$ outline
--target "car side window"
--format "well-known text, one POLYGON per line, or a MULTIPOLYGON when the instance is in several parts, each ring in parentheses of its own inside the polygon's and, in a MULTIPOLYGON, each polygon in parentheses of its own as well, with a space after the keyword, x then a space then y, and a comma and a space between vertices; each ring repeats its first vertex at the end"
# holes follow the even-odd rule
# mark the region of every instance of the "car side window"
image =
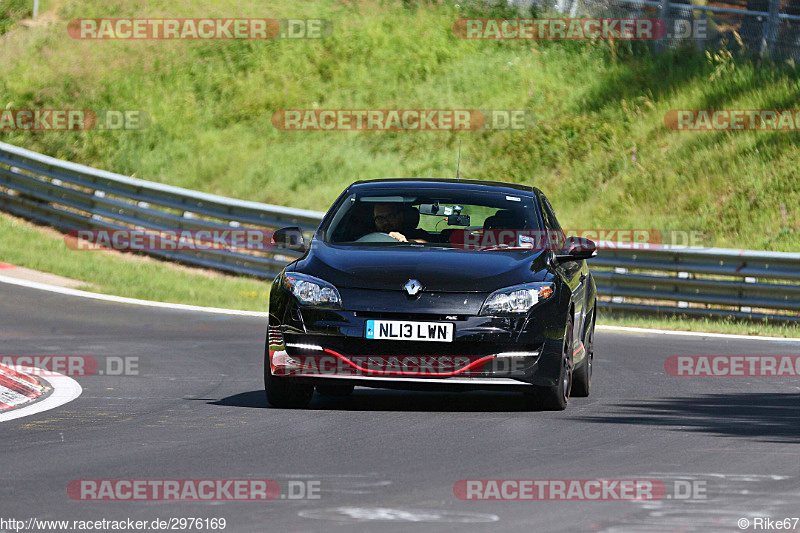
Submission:
POLYGON ((542 196, 541 198, 542 212, 548 232, 548 242, 555 242, 555 249, 560 249, 564 244, 566 240, 566 237, 559 223, 549 202, 546 197, 542 196))

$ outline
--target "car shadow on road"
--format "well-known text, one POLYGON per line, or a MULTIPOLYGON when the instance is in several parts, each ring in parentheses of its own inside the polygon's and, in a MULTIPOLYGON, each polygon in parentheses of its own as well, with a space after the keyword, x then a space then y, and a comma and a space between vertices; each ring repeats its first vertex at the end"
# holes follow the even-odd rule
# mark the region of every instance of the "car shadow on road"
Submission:
POLYGON ((605 409, 603 415, 578 417, 577 420, 594 423, 625 424, 667 427, 682 431, 707 433, 719 436, 755 438, 770 442, 800 442, 800 393, 735 393, 731 394, 711 394, 698 396, 666 398, 633 403, 619 404, 605 409))
MULTIPOLYGON (((407 411, 430 412, 509 412, 538 411, 537 406, 533 403, 526 401, 522 394, 510 392, 489 392, 481 391, 456 393, 438 392, 403 391, 384 389, 377 390, 367 389, 356 389, 350 396, 342 398, 331 397, 316 393, 308 409, 315 410, 365 411, 407 411)), ((263 389, 238 394, 214 401, 209 401, 209 405, 252 408, 274 408, 267 402, 263 389)))

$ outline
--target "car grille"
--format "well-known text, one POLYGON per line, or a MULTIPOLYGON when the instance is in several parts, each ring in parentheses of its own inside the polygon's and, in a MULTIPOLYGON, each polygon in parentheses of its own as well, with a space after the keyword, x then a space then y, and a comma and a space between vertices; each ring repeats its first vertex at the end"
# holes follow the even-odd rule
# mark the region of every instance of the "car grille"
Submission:
POLYGON ((458 342, 442 343, 382 340, 374 340, 366 341, 362 339, 349 339, 340 344, 344 354, 353 355, 426 355, 476 356, 496 353, 500 347, 495 343, 458 342))
POLYGON ((463 313, 454 312, 452 313, 418 313, 396 312, 372 312, 354 312, 354 316, 359 317, 364 317, 372 319, 391 319, 417 321, 450 321, 463 320, 467 315, 463 313))
POLYGON ((284 343, 283 334, 280 326, 268 326, 268 341, 269 345, 283 345, 284 343))

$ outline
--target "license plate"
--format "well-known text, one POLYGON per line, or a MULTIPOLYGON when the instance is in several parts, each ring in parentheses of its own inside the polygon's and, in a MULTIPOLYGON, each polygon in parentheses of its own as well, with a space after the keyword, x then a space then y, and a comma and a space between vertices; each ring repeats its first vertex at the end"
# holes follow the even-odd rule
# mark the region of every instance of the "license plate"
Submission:
POLYGON ((454 335, 454 324, 450 323, 422 322, 381 320, 367 320, 366 325, 365 338, 370 339, 403 340, 414 341, 425 341, 452 342, 454 335))

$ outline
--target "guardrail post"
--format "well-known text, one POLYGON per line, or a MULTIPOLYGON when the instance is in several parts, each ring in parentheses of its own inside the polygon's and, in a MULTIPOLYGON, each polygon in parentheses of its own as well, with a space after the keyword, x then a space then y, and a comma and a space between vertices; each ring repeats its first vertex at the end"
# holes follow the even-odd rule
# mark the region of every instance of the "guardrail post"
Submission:
POLYGON ((569 13, 570 18, 576 18, 578 14, 578 11, 580 0, 573 0, 569 13))
MULTIPOLYGON (((690 279, 691 277, 690 273, 688 272, 678 272, 678 279, 690 279)), ((679 301, 681 300, 677 301, 677 306, 680 308, 688 308, 689 306, 689 302, 685 301, 679 301)))
MULTIPOLYGON (((752 313, 752 306, 740 306, 739 311, 743 313, 752 313)), ((744 283, 751 283, 753 284, 758 282, 758 279, 754 277, 747 277, 747 275, 744 279, 744 283)), ((739 298, 744 299, 745 297, 743 289, 739 289, 739 298)))
POLYGON ((763 58, 767 57, 776 58, 775 47, 779 22, 780 6, 780 0, 770 0, 769 15, 762 25, 762 39, 760 55, 763 58))
POLYGON ((707 23, 707 11, 700 11, 700 21, 703 23, 699 25, 696 24, 692 29, 692 32, 695 39, 697 50, 701 53, 705 48, 705 42, 707 23), (698 30, 702 27, 703 28, 702 32, 698 30))
POLYGON ((671 6, 669 0, 662 0, 659 10, 658 17, 664 25, 665 31, 665 35, 658 40, 655 47, 656 54, 660 54, 665 49, 667 36, 672 34, 669 28, 669 14, 671 6))

